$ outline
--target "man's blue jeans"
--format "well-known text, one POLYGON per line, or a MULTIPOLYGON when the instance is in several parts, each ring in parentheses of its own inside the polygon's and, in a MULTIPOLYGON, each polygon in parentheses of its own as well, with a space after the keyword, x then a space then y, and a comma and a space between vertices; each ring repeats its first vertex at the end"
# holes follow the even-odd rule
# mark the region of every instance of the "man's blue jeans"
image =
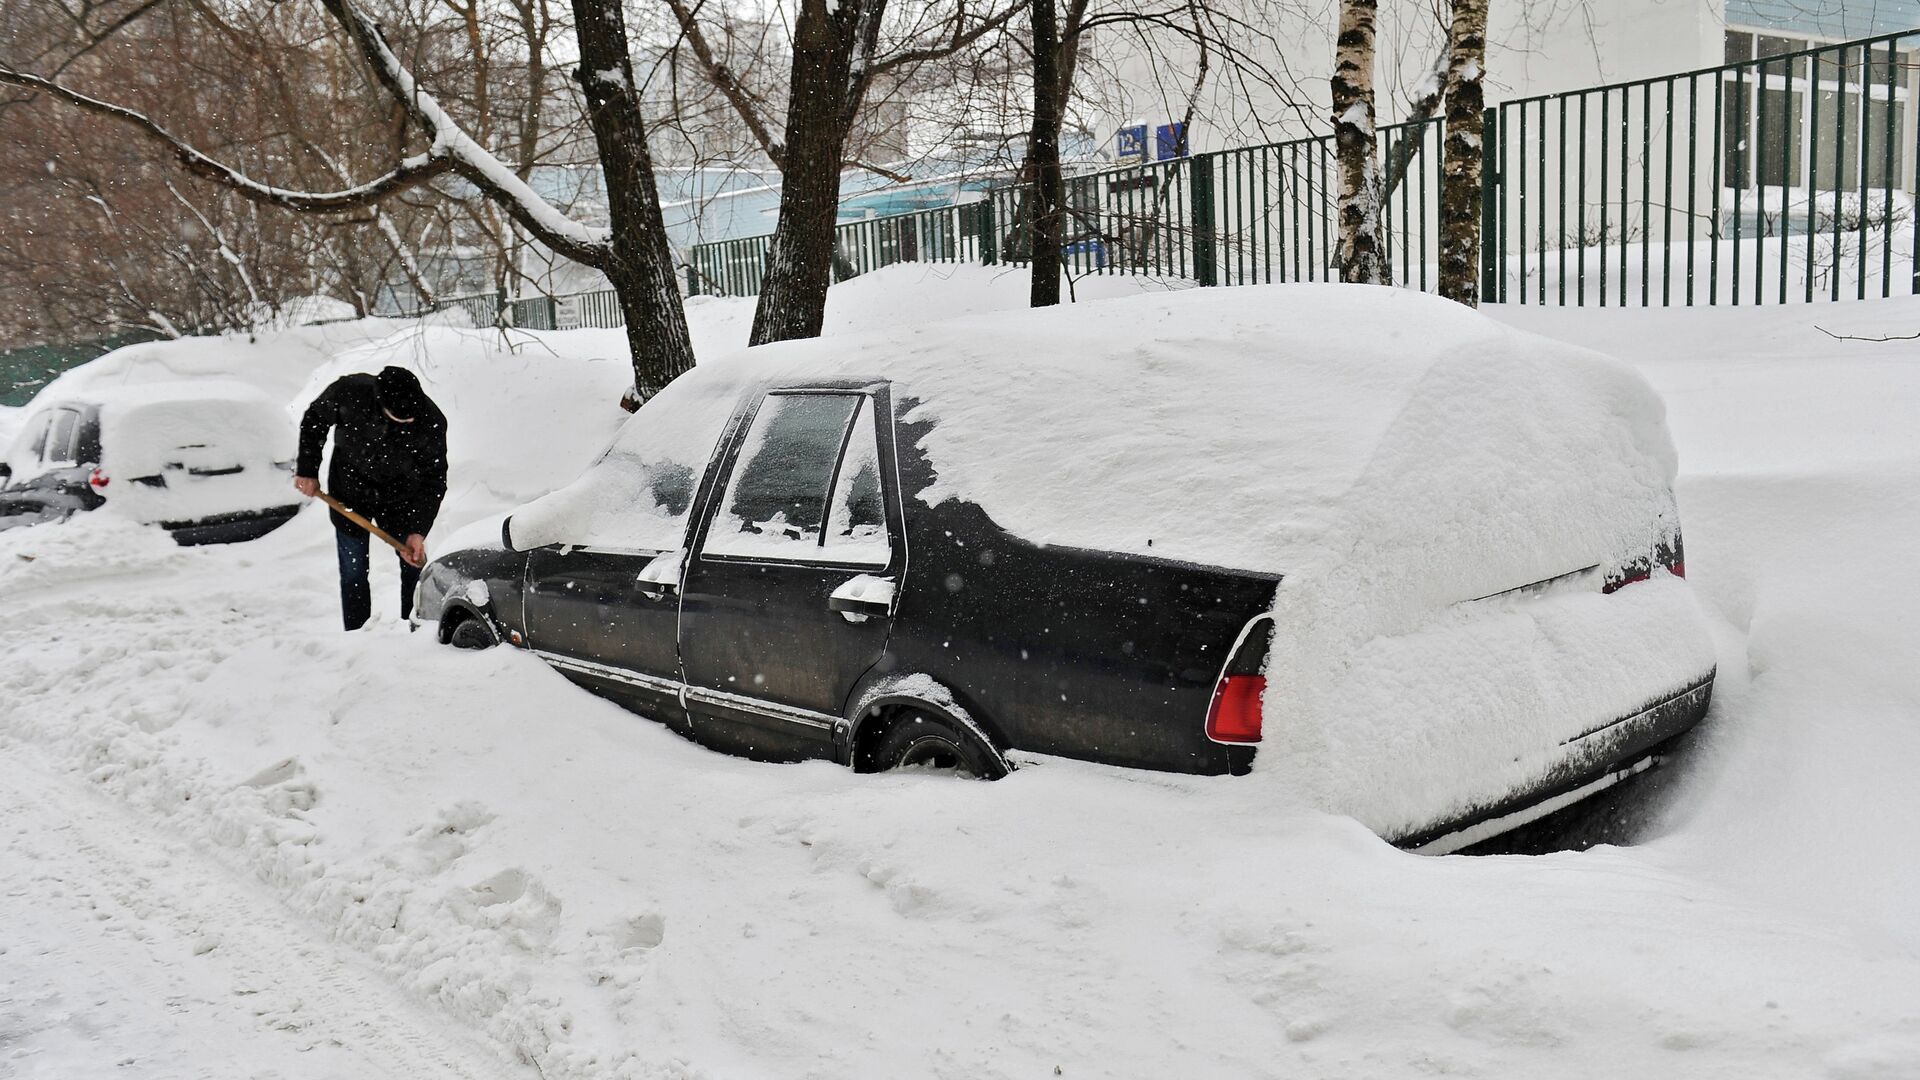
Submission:
MULTIPOLYGON (((336 530, 337 551, 341 583, 341 597, 344 627, 350 631, 363 627, 371 617, 371 599, 369 579, 369 556, 370 534, 358 528, 336 530)), ((401 619, 406 620, 410 614, 416 585, 420 576, 419 569, 399 559, 401 592, 400 609, 401 619)))

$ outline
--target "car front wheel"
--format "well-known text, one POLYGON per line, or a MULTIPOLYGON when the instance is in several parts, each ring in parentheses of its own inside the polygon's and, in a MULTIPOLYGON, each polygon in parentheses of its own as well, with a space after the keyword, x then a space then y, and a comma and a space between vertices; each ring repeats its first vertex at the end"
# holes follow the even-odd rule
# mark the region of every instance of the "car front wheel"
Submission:
POLYGON ((448 638, 448 643, 457 648, 466 649, 485 649, 497 644, 497 640, 490 627, 480 618, 469 616, 455 625, 448 638))

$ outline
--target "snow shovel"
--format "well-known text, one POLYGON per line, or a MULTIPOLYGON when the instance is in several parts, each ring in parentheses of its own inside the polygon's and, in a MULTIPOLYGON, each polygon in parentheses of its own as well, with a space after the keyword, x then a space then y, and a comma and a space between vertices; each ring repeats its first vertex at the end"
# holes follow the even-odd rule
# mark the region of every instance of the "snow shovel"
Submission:
POLYGON ((349 508, 325 491, 319 491, 316 496, 334 510, 352 522, 387 544, 404 557, 409 554, 407 546, 363 516, 349 508))

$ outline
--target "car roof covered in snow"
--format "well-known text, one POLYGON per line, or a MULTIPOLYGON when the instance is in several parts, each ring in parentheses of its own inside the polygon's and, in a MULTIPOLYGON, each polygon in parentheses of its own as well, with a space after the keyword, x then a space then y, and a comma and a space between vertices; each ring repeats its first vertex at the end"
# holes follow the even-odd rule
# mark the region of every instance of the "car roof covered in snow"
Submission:
POLYGON ((57 405, 90 405, 114 412, 154 405, 172 405, 203 401, 240 402, 276 407, 272 399, 258 388, 231 379, 189 378, 114 386, 97 385, 77 387, 68 392, 55 383, 33 400, 35 409, 57 405))
POLYGON ((103 463, 119 473, 140 474, 158 472, 183 449, 208 450, 224 464, 232 460, 278 461, 292 458, 295 438, 293 422, 284 409, 258 388, 233 380, 206 378, 142 383, 120 386, 90 386, 63 393, 55 385, 34 398, 34 413, 55 407, 93 406, 99 408, 103 463))
MULTIPOLYGON (((1543 578, 1572 568, 1596 530, 1617 532, 1629 518, 1642 534, 1652 505, 1665 498, 1675 466, 1658 396, 1628 367, 1593 352, 1506 328, 1461 305, 1405 290, 1339 285, 1289 285, 1202 289, 1001 314, 758 347, 709 361, 662 392, 662 409, 707 395, 734 397, 750 383, 876 376, 892 380, 905 423, 932 421, 918 438, 939 476, 930 488, 908 494, 933 505, 948 497, 974 501, 1009 531, 1032 541, 1137 553, 1256 570, 1284 570, 1349 554, 1357 536, 1422 545, 1464 520, 1570 533, 1558 546, 1536 535, 1543 578)), ((1608 550, 1630 540, 1610 535, 1608 550)))

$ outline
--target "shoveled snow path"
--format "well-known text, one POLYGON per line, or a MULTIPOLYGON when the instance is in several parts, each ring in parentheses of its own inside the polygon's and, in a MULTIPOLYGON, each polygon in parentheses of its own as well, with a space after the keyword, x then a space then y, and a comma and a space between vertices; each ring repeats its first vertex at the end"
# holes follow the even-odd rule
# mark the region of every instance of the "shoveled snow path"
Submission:
POLYGON ((13 865, 0 900, 0 1073, 12 1077, 124 1076, 362 1077, 368 1080, 504 1080, 532 1073, 505 1064, 446 1021, 427 1013, 274 900, 126 808, 49 771, 32 750, 14 745, 0 751, 0 831, 13 865))

